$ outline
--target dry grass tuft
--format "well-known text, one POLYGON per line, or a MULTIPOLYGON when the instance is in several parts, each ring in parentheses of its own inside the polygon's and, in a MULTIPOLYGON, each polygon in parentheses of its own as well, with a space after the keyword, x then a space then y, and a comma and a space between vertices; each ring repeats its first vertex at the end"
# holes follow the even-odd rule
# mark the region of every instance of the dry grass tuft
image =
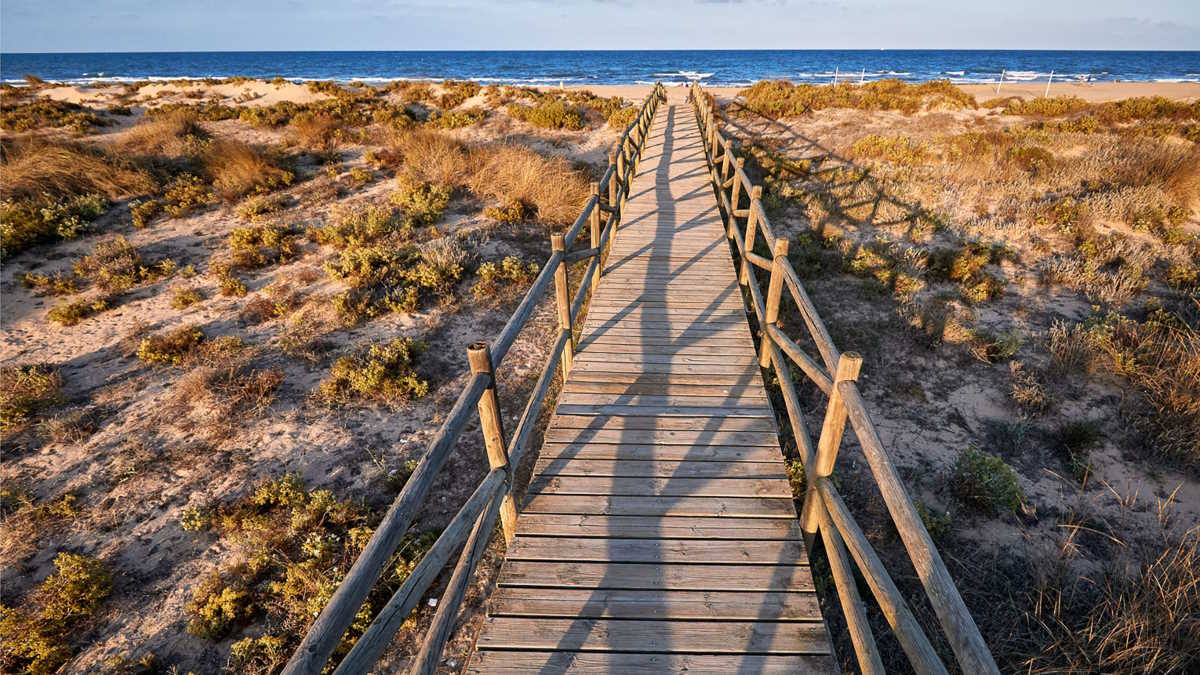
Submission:
POLYGON ((513 145, 500 145, 481 148, 472 153, 473 169, 467 186, 477 195, 494 198, 506 205, 518 201, 534 208, 538 220, 545 223, 563 223, 573 221, 587 197, 589 188, 586 176, 572 167, 565 159, 544 157, 525 147, 513 145))
POLYGON ((15 200, 49 195, 53 198, 91 194, 102 194, 113 200, 150 191, 156 186, 154 180, 148 173, 122 163, 116 159, 97 150, 69 144, 36 142, 17 146, 5 146, 4 160, 0 167, 0 181, 4 186, 5 199, 15 200))
POLYGON ((250 145, 234 141, 224 140, 212 144, 206 156, 205 163, 215 191, 228 202, 252 193, 263 193, 290 185, 294 179, 294 172, 281 166, 281 161, 250 145))
POLYGON ((0 431, 6 431, 20 426, 33 419, 47 409, 59 404, 63 401, 60 378, 54 369, 46 365, 36 364, 21 366, 5 366, 0 369, 0 431))
POLYGON ((1039 650, 1022 662, 1022 671, 1035 674, 1083 672, 1184 674, 1196 672, 1200 667, 1200 562, 1200 529, 1194 528, 1131 575, 1108 574, 1100 584, 1077 577, 1058 585, 1046 584, 1032 597, 1032 608, 1024 619, 1039 644, 1039 650))

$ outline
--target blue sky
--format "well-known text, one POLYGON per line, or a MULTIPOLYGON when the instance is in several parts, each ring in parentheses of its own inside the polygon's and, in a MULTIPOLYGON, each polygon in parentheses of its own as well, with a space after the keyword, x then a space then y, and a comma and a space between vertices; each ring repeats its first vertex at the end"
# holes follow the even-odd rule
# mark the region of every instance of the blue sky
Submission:
POLYGON ((3 0, 0 4, 0 51, 379 50, 459 49, 862 48, 1200 49, 1200 0, 1144 0, 1139 2, 1038 0, 886 2, 864 0, 659 0, 650 3, 633 0, 451 0, 445 3, 420 0, 3 0))

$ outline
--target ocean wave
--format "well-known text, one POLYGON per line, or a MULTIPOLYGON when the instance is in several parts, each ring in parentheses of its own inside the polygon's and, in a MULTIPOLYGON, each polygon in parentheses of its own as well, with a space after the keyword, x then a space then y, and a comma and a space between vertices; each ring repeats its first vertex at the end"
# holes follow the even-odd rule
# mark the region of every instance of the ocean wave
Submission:
POLYGON ((948 70, 946 71, 942 71, 942 74, 946 75, 957 76, 961 77, 965 75, 965 71, 961 70, 953 71, 948 70))
POLYGON ((690 80, 703 80, 711 77, 716 73, 710 72, 706 73, 697 71, 685 70, 679 70, 672 72, 657 72, 652 74, 656 77, 681 77, 690 80))

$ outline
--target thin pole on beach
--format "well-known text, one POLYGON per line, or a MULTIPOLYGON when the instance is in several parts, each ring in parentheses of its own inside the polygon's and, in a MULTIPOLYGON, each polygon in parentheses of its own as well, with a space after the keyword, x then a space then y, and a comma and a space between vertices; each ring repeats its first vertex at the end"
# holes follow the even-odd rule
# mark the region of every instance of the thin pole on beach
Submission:
POLYGON ((865 79, 865 68, 863 68, 861 73, 860 76, 860 85, 864 83, 865 79))
POLYGON ((838 70, 838 66, 835 66, 835 75, 834 73, 832 84, 835 85, 837 84, 838 76, 839 72, 838 70))
POLYGON ((996 92, 997 96, 1000 92, 1000 89, 1005 77, 1006 73, 1006 69, 1002 69, 1002 73, 999 80, 997 84, 996 92))
POLYGON ((1048 97, 1050 86, 1054 73, 1053 69, 1049 75, 1045 91, 1044 98, 1048 97))

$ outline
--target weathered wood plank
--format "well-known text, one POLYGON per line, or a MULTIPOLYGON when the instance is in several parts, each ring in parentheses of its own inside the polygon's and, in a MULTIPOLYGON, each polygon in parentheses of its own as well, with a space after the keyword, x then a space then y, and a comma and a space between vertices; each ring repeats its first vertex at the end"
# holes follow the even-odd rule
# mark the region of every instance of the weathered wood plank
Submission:
MULTIPOLYGON (((597 430, 605 429, 678 430, 695 430, 696 420, 685 417, 638 416, 582 415, 573 415, 564 411, 555 414, 551 422, 554 428, 585 429, 597 430)), ((703 416, 703 429, 726 431, 753 431, 775 433, 777 429, 774 422, 769 419, 738 417, 721 418, 703 416)))
POLYGON ((654 477, 678 479, 687 478, 751 478, 787 480, 786 466, 781 462, 709 462, 692 460, 674 462, 652 461, 561 459, 540 458, 536 464, 534 471, 539 477, 550 476, 635 477, 654 477))
POLYGON ((525 561, 513 561, 505 564, 505 571, 499 583, 503 586, 600 589, 722 591, 768 591, 788 589, 794 592, 809 592, 815 590, 808 565, 739 565, 733 575, 728 565, 617 563, 533 562, 525 561))
POLYGON ((615 652, 643 651, 676 653, 680 652, 786 654, 829 654, 831 650, 824 626, 818 622, 776 622, 687 621, 683 622, 594 619, 579 620, 488 617, 486 626, 477 643, 478 649, 548 649, 615 652))
POLYGON ((779 479, 698 477, 615 477, 539 475, 529 484, 529 493, 569 495, 582 495, 692 497, 790 497, 792 493, 789 484, 779 479))
POLYGON ((572 378, 562 388, 562 393, 597 393, 689 397, 694 396, 709 397, 713 396, 730 397, 734 400, 767 399, 766 393, 757 383, 740 385, 693 385, 677 383, 627 383, 583 381, 572 378))
POLYGON ((764 620, 785 621, 821 621, 820 607, 815 593, 771 592, 679 591, 635 590, 599 590, 523 588, 499 588, 489 600, 489 614, 493 616, 516 616, 554 618, 671 619, 746 621, 764 620))
POLYGON ((759 540, 726 540, 709 542, 693 540, 649 539, 613 539, 546 537, 517 538, 506 553, 507 560, 575 562, 725 564, 734 566, 746 564, 765 565, 794 565, 807 563, 803 544, 797 541, 759 540))
POLYGON ((692 443, 673 445, 626 443, 593 443, 583 440, 576 442, 551 441, 545 444, 540 457, 547 459, 576 458, 583 459, 612 459, 622 461, 742 461, 762 462, 767 461, 779 461, 782 456, 777 444, 766 444, 758 446, 738 445, 700 445, 692 443))
POLYGON ((681 445, 696 448, 715 445, 720 446, 762 446, 778 450, 778 439, 776 433, 758 432, 734 432, 698 430, 589 430, 551 428, 545 434, 546 441, 552 443, 618 444, 627 445, 656 445, 660 446, 681 445))
POLYGON ((537 513, 674 516, 718 516, 775 518, 793 516, 795 512, 790 495, 786 498, 684 497, 530 494, 527 498, 524 511, 537 513))
POLYGON ((800 529, 794 518, 784 518, 686 517, 616 516, 577 514, 547 514, 527 513, 518 518, 517 535, 534 536, 563 536, 576 537, 698 539, 706 540, 729 539, 743 540, 758 539, 800 539, 800 529))
POLYGON ((674 673, 753 673, 757 675, 800 675, 808 673, 834 673, 839 671, 832 657, 825 655, 757 655, 753 654, 719 655, 666 654, 652 653, 597 653, 562 651, 501 651, 481 650, 472 657, 468 673, 619 673, 623 675, 660 675, 674 673))

